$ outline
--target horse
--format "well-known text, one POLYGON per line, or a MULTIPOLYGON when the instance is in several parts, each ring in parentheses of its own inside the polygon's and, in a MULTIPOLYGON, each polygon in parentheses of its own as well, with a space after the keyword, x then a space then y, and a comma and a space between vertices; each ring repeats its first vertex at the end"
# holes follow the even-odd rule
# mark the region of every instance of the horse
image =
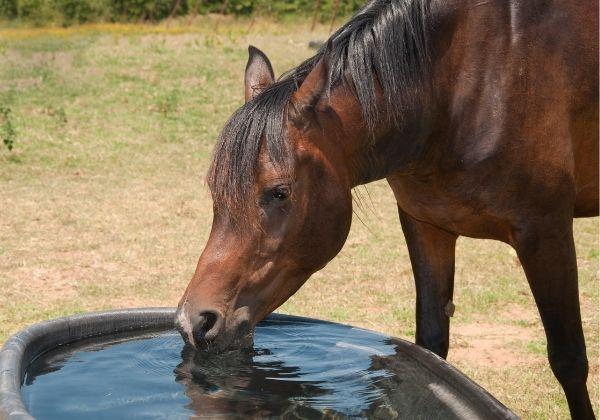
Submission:
POLYGON ((341 249, 351 227, 353 187, 385 178, 394 193, 415 279, 416 291, 416 343, 444 358, 448 352, 454 280, 456 239, 461 236, 499 240, 515 248, 535 299, 546 334, 549 363, 565 393, 573 419, 594 418, 586 383, 588 364, 580 314, 576 258, 572 226, 574 217, 598 216, 598 1, 572 2, 545 0, 372 0, 336 31, 315 55, 276 80, 268 56, 251 45, 244 75, 244 104, 228 119, 217 143, 207 178, 213 201, 214 216, 210 235, 192 278, 179 303, 176 322, 187 344, 219 352, 251 345, 254 326, 293 295, 311 275, 326 265, 341 249))

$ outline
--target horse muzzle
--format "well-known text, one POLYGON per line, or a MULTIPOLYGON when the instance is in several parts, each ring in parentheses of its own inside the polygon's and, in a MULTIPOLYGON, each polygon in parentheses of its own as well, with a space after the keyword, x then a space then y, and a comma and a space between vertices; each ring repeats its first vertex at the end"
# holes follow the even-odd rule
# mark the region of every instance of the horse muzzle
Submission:
POLYGON ((208 309, 196 310, 191 313, 184 307, 180 307, 177 311, 175 320, 175 324, 182 336, 186 345, 190 346, 199 350, 205 350, 219 352, 244 348, 251 347, 253 343, 253 327, 251 329, 249 313, 247 308, 239 308, 227 318, 218 309, 208 309))

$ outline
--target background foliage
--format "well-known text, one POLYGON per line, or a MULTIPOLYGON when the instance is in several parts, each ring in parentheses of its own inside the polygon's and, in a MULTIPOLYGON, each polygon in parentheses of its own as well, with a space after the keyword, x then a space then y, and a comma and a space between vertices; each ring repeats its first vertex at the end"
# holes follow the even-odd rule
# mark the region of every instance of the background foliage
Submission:
POLYGON ((270 15, 278 17, 293 14, 303 14, 310 15, 314 13, 319 2, 319 18, 323 20, 331 19, 337 6, 337 15, 348 15, 364 4, 364 0, 341 0, 336 4, 336 0, 279 0, 275 1, 271 0, 0 0, 0 19, 9 20, 17 20, 35 25, 56 24, 67 26, 78 23, 93 22, 122 22, 157 21, 168 17, 173 11, 175 15, 184 15, 190 13, 222 13, 240 15, 248 15, 254 13, 270 15))

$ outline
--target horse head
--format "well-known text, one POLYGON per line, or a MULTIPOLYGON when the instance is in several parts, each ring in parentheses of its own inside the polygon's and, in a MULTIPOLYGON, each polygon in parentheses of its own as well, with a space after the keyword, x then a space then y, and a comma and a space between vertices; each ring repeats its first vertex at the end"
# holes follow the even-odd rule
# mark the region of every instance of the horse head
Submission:
POLYGON ((228 121, 217 145, 208 177, 213 203, 214 216, 211 232, 192 279, 178 305, 177 324, 186 342, 196 347, 219 350, 251 346, 254 326, 296 292, 312 274, 326 265, 341 250, 349 231, 352 213, 351 180, 341 152, 331 137, 341 132, 339 117, 328 104, 328 66, 326 55, 322 54, 317 62, 312 63, 301 81, 289 78, 276 82, 269 59, 258 49, 251 47, 245 74, 245 103, 228 121))

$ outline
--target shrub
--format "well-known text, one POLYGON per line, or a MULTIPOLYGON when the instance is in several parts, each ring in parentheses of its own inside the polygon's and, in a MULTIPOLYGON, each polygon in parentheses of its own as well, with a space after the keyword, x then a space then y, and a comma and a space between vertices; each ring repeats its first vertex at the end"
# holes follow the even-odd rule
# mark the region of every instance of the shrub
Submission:
POLYGON ((60 17, 58 11, 54 9, 52 2, 47 0, 18 0, 18 17, 23 20, 30 22, 35 25, 41 25, 57 21, 60 17))
POLYGON ((110 0, 54 0, 56 7, 62 15, 62 23, 66 25, 89 22, 106 20, 110 18, 110 0))
MULTIPOLYGON (((259 3, 264 3, 272 13, 279 15, 298 14, 308 14, 312 15, 314 13, 316 4, 315 0, 290 0, 272 1, 260 0, 259 3)), ((337 17, 351 14, 365 4, 366 0, 340 0, 338 7, 337 17)), ((335 6, 335 0, 322 0, 320 8, 319 15, 322 20, 328 20, 332 18, 335 6)))
MULTIPOLYGON (((111 10, 113 20, 128 21, 132 21, 149 20, 154 21, 166 18, 171 12, 175 3, 173 0, 112 0, 111 10)), ((187 12, 187 0, 181 0, 180 6, 178 12, 180 14, 187 12)))
POLYGON ((15 19, 18 15, 18 4, 17 0, 0 0, 0 18, 9 19, 15 19))
MULTIPOLYGON (((168 17, 171 13, 177 0, 0 0, 0 17, 7 19, 17 18, 38 25, 52 23, 59 23, 65 25, 88 22, 109 21, 157 21, 168 17)), ((239 15, 247 15, 255 12, 277 16, 297 14, 312 15, 316 4, 315 0, 228 0, 179 0, 179 6, 175 14, 183 15, 192 10, 196 10, 200 13, 225 13, 239 15), (199 11, 196 7, 200 4, 199 11)), ((365 0, 340 0, 338 16, 348 15, 356 10, 363 4, 365 0)), ((331 19, 335 5, 335 0, 322 0, 319 15, 321 19, 325 21, 331 19)))

